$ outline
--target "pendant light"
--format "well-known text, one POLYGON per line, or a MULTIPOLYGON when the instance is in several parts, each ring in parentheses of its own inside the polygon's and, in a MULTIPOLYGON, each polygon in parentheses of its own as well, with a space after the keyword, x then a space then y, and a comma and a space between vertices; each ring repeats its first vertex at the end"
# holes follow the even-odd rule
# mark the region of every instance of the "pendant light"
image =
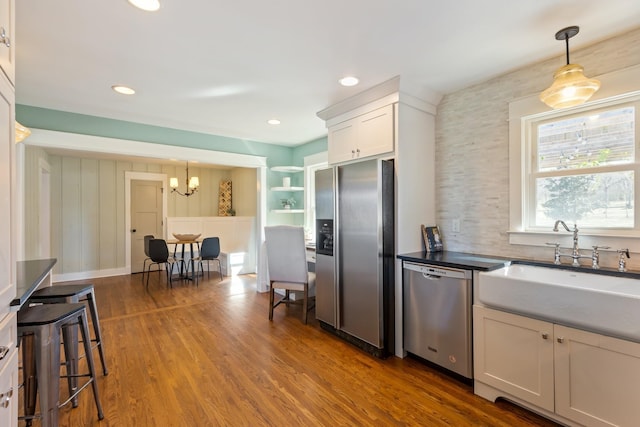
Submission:
POLYGON ((584 74, 584 68, 578 64, 571 64, 569 60, 569 39, 579 33, 579 26, 571 26, 558 31, 554 37, 558 40, 565 40, 566 48, 566 57, 567 65, 560 68, 554 73, 554 81, 552 85, 540 94, 540 100, 550 107, 554 109, 569 107, 579 105, 587 101, 600 87, 600 82, 595 79, 589 79, 584 74))
POLYGON ((30 129, 27 128, 19 123, 19 122, 15 121, 15 142, 17 143, 21 142, 28 137, 31 133, 30 129))
POLYGON ((199 186, 199 178, 196 176, 189 177, 189 172, 188 161, 186 167, 186 178, 187 190, 183 193, 178 190, 179 183, 177 177, 171 177, 169 185, 172 189, 172 193, 174 192, 180 195, 188 197, 194 194, 198 190, 199 186))

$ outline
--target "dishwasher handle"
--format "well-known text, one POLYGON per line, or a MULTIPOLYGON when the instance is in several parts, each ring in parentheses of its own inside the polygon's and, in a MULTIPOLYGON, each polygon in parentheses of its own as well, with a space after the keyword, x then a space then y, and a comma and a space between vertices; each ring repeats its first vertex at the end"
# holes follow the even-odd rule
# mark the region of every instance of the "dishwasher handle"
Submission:
POLYGON ((422 264, 410 262, 403 262, 403 269, 420 273, 426 278, 432 280, 436 280, 442 277, 465 279, 470 279, 472 276, 472 271, 470 270, 455 269, 449 268, 426 264, 422 264))

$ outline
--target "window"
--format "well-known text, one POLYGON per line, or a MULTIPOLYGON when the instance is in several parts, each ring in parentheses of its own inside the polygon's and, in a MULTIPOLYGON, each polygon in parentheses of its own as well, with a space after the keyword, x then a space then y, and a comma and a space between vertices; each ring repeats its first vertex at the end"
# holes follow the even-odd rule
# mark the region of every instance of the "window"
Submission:
POLYGON ((570 245, 570 233, 554 233, 551 228, 558 218, 569 224, 576 223, 580 230, 580 245, 585 248, 593 245, 608 246, 613 250, 627 247, 632 253, 640 250, 640 137, 640 65, 598 76, 603 86, 588 103, 571 108, 549 111, 536 94, 513 101, 509 105, 509 243, 547 247, 547 242, 559 242, 564 245, 570 245))
POLYGON ((305 233, 307 237, 312 240, 315 240, 315 176, 315 171, 326 168, 328 167, 327 156, 327 151, 313 155, 304 158, 305 190, 305 233))
POLYGON ((634 181, 638 166, 636 143, 636 120, 637 108, 635 103, 616 104, 611 106, 570 114, 558 112, 547 118, 542 118, 530 121, 531 136, 528 142, 532 153, 530 170, 527 179, 528 229, 544 228, 549 229, 557 219, 580 224, 580 229, 634 229, 636 225, 635 216, 634 181))

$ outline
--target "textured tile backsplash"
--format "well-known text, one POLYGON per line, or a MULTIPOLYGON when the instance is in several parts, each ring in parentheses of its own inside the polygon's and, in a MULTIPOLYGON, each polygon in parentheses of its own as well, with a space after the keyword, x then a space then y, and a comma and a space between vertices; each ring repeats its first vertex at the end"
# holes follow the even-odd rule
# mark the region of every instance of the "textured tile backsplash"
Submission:
MULTIPOLYGON (((485 82, 445 96, 438 107, 436 119, 436 202, 438 223, 448 250, 548 260, 552 260, 553 249, 509 244, 509 149, 508 104, 514 100, 540 92, 551 84, 554 71, 563 64, 563 56, 545 62, 527 65, 520 69, 485 82), (453 232, 453 219, 460 219, 460 232, 453 232)), ((633 31, 582 49, 572 51, 572 60, 584 66, 586 75, 593 77, 635 65, 640 64, 640 28, 633 31)), ((617 266, 615 253, 602 253, 601 265, 611 267, 617 266)), ((633 254, 628 265, 635 270, 640 270, 640 254, 633 254)))

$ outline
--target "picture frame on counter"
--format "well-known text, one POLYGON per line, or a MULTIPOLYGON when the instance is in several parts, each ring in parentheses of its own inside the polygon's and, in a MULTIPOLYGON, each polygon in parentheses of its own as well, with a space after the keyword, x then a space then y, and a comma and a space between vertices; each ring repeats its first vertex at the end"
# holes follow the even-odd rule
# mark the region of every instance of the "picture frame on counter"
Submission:
POLYGON ((433 226, 429 226, 421 225, 421 230, 426 253, 427 252, 439 252, 443 251, 443 243, 442 236, 439 229, 437 225, 433 226))

